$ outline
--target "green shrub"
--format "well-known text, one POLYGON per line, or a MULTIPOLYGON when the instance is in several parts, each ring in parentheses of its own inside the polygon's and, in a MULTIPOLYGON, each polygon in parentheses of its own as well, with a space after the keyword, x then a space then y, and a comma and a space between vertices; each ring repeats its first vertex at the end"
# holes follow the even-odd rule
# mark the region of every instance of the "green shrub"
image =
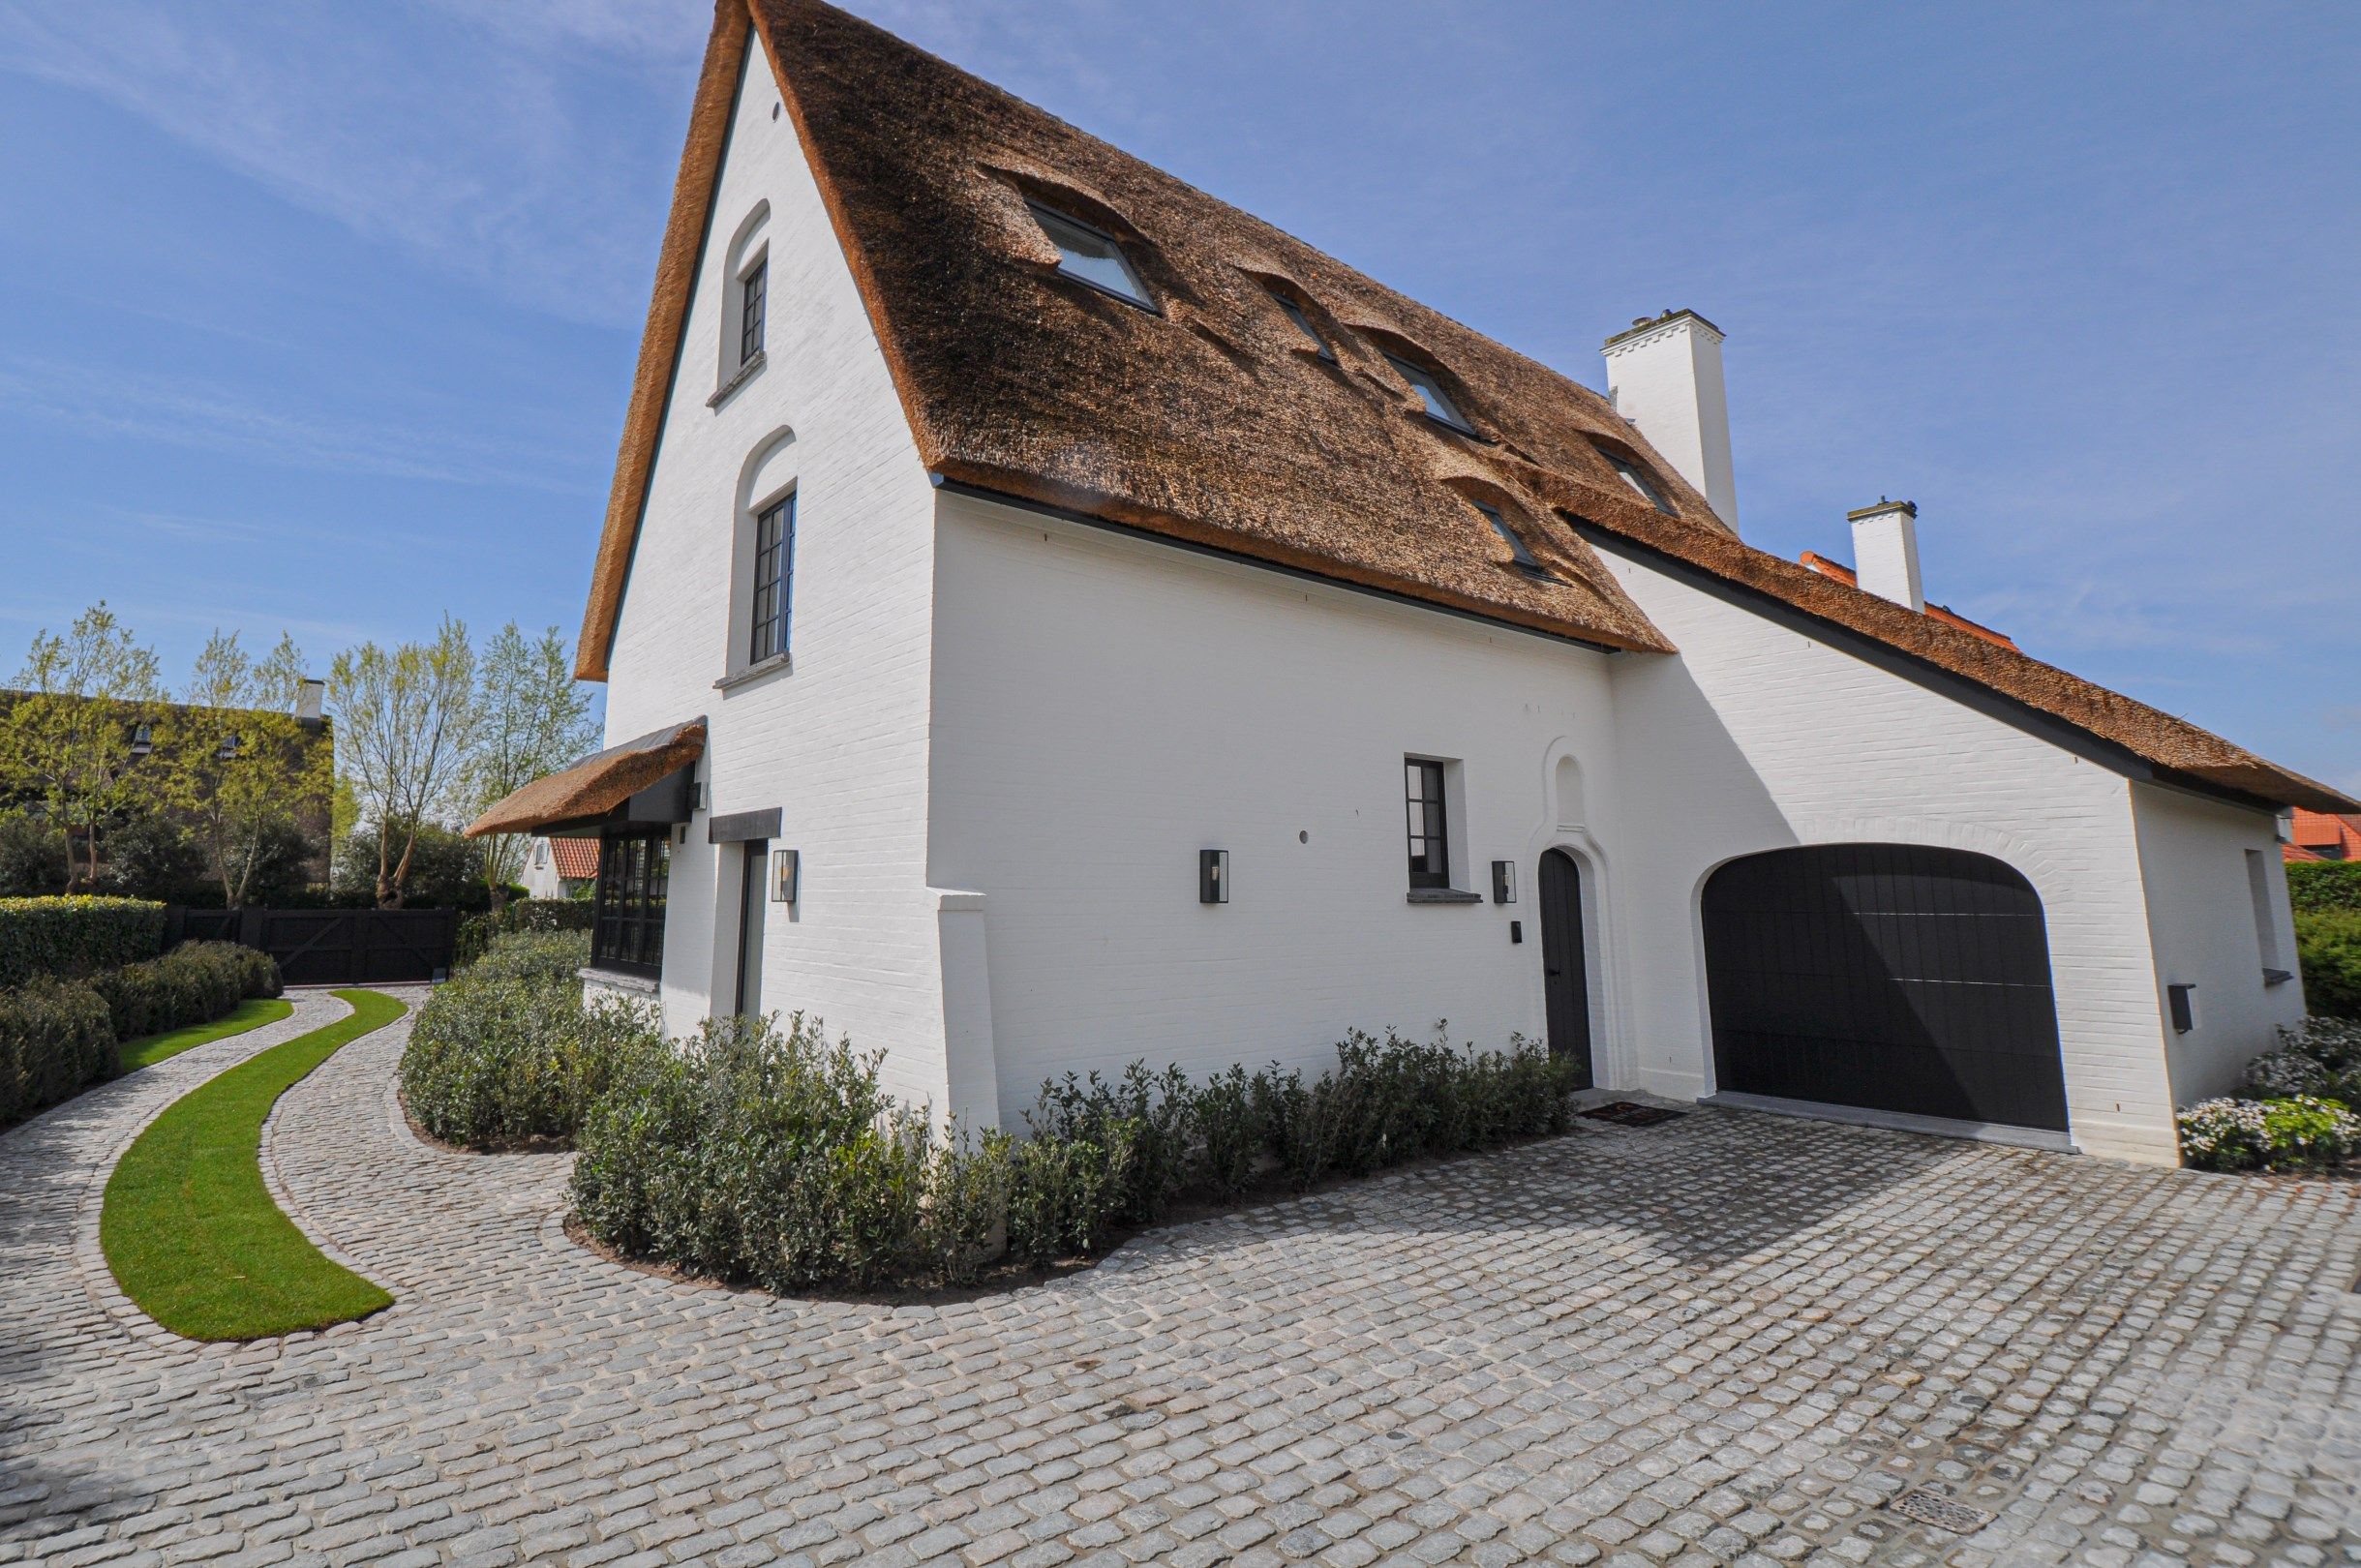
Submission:
POLYGON ((2308 1008, 2316 1015, 2361 1021, 2361 911, 2316 910, 2299 914, 2295 920, 2298 957, 2308 1008))
POLYGON ((19 810, 0 811, 0 898, 35 897, 58 893, 67 886, 68 847, 66 835, 51 823, 19 810))
POLYGON ((276 997, 284 988, 276 961, 267 953, 233 943, 195 942, 184 944, 164 956, 100 973, 85 982, 105 1000, 117 1038, 127 1040, 223 1017, 248 997, 276 997))
POLYGON ((156 957, 163 948, 166 906, 141 900, 84 896, 0 899, 0 987, 19 984, 38 976, 77 977, 156 957))
POLYGON ((466 916, 457 922, 454 965, 463 967, 478 959, 496 938, 514 933, 587 932, 591 928, 594 907, 588 899, 522 899, 509 902, 499 910, 466 916))
POLYGON ((432 1135, 479 1149, 531 1139, 571 1139, 596 1097, 607 1090, 629 1054, 662 1046, 652 1009, 607 1003, 586 1007, 577 971, 588 959, 587 938, 572 932, 498 937, 479 960, 438 988, 419 1010, 398 1070, 402 1094, 409 1114, 432 1135))
POLYGON ((104 999, 84 984, 41 978, 0 993, 0 1127, 71 1097, 113 1074, 116 1069, 116 1039, 104 999))
POLYGON ((2300 914, 2308 912, 2361 912, 2361 861, 2291 862, 2285 867, 2292 907, 2300 914))
POLYGON ((2258 1169, 2276 1171, 2316 1169, 2352 1156, 2361 1146, 2361 1118, 2339 1103, 2307 1095, 2261 1101, 2220 1099, 2203 1101, 2179 1113, 2177 1122, 2184 1161, 2196 1168, 2219 1171, 2258 1169))

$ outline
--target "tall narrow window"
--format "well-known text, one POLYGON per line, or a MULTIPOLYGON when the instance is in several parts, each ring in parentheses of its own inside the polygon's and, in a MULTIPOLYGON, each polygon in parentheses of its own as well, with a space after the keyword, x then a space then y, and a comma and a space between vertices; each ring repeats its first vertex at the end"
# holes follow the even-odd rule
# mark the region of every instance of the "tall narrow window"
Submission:
POLYGON ((2274 982, 2289 978, 2285 968, 2285 956, 2281 946, 2276 904, 2273 898, 2268 867, 2263 852, 2251 849, 2244 851, 2252 912, 2257 937, 2261 966, 2267 980, 2274 982))
POLYGON ((593 906, 592 965, 653 978, 660 973, 668 884, 670 838, 666 832, 605 836, 601 841, 593 906))
POLYGON ((757 514, 754 524, 749 663, 761 662, 784 651, 787 648, 794 534, 795 493, 790 493, 757 514))
POLYGON ((1438 374, 1424 366, 1396 355, 1387 354, 1388 362, 1418 396, 1424 412, 1432 419, 1466 434, 1474 435, 1473 428, 1446 392, 1438 374))
POLYGON ((1413 889, 1448 889, 1451 885, 1446 821, 1445 765, 1438 761, 1406 758, 1406 783, 1409 887, 1413 889))
POLYGON ((758 262, 743 278, 741 287, 741 312, 739 363, 742 367, 764 350, 767 303, 767 259, 758 262))
POLYGON ((1118 242, 1109 235, 1056 211, 1036 203, 1030 205, 1034 218, 1060 254, 1060 271, 1095 288, 1150 311, 1155 310, 1146 289, 1118 242))

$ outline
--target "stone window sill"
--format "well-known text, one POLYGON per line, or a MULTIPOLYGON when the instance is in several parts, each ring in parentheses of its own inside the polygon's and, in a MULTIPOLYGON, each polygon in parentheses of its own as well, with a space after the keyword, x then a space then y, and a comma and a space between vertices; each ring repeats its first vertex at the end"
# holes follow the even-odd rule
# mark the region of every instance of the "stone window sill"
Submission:
POLYGON ((1445 889, 1412 889, 1408 891, 1408 902, 1411 904, 1433 904, 1457 905, 1479 904, 1483 902, 1482 895, 1475 892, 1445 889))
POLYGON ((653 997, 659 993, 659 981, 653 978, 592 966, 586 966, 578 970, 578 978, 584 981, 614 989, 623 990, 653 997))
POLYGON ((709 408, 716 408, 764 368, 767 361, 767 350, 759 350, 738 369, 707 401, 709 408))
POLYGON ((774 673, 790 668, 790 658, 788 652, 782 651, 742 668, 712 682, 712 690, 727 692, 755 681, 774 673))

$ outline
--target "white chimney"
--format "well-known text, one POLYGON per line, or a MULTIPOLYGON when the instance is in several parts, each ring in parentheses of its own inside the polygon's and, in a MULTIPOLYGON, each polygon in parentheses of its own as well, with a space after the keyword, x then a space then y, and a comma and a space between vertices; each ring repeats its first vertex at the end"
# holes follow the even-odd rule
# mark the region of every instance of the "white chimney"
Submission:
POLYGON ((1607 362, 1610 403, 1706 499, 1717 517, 1735 532, 1738 524, 1720 330, 1692 311, 1683 310, 1635 321, 1631 328, 1609 339, 1601 350, 1607 362))
POLYGON ((324 702, 324 680, 307 678, 301 680, 295 706, 295 716, 300 723, 317 724, 321 720, 324 702))
POLYGON ((1877 504, 1847 513, 1853 535, 1857 586, 1862 588, 1923 614, 1925 607, 1916 528, 1917 512, 1914 502, 1882 500, 1877 504))

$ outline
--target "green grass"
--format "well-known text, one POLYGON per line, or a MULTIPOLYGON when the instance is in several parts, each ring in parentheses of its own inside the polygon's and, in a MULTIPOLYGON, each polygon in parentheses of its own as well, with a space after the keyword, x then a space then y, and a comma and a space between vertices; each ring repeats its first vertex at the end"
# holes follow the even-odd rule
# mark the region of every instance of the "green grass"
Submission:
POLYGON ((324 1257, 272 1201, 258 1167, 261 1125, 280 1095, 345 1044, 402 1016, 405 1005, 379 993, 358 989, 334 992, 356 1010, 348 1017, 261 1052, 180 1098, 132 1144, 106 1184, 100 1237, 110 1269, 125 1293, 161 1325, 187 1338, 213 1341, 256 1339, 357 1319, 387 1306, 393 1299, 379 1287, 324 1257))
POLYGON ((151 1066, 194 1047, 244 1033, 289 1016, 293 1004, 288 1000, 253 998, 242 1002, 230 1013, 217 1020, 140 1038, 118 1046, 120 1070, 128 1072, 151 1066))

